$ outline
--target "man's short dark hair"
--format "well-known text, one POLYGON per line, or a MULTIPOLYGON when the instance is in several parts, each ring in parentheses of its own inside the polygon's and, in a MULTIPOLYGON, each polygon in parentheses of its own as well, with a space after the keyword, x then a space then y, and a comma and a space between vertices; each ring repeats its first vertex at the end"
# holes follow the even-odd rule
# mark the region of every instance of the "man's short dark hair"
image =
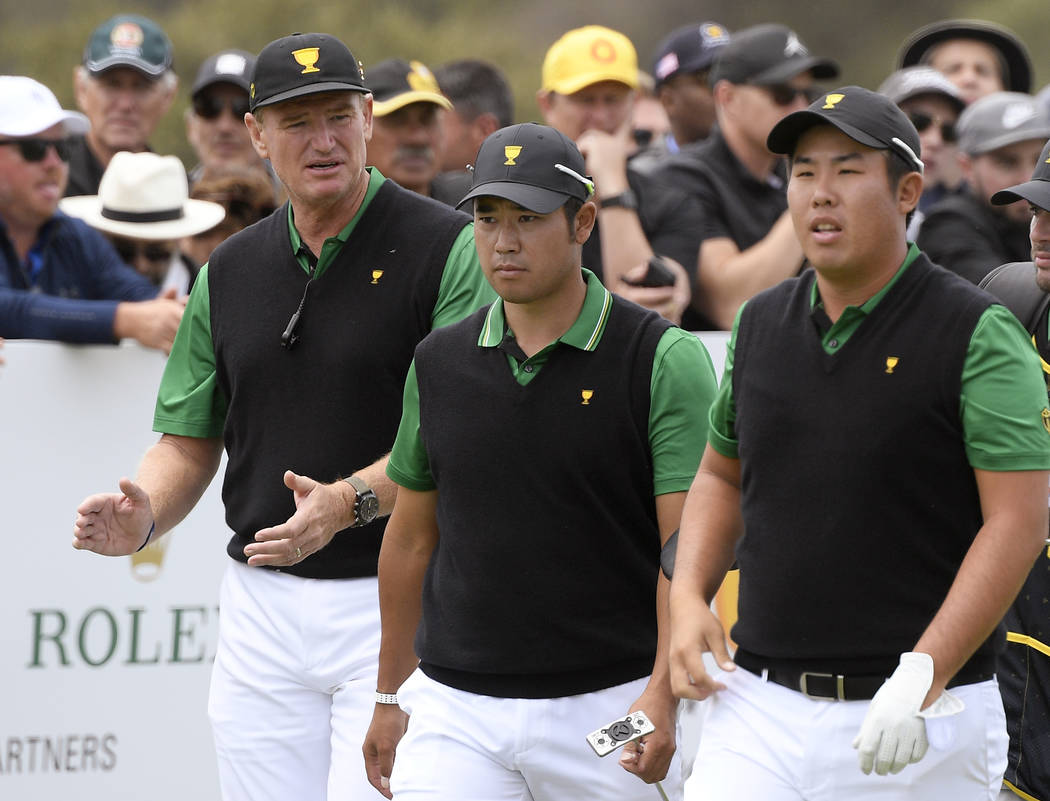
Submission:
POLYGON ((570 238, 575 237, 575 219, 582 207, 584 201, 574 197, 568 197, 562 208, 567 220, 569 228, 569 234, 570 238))
POLYGON ((435 69, 434 74, 443 93, 453 104, 455 111, 466 120, 473 120, 483 113, 491 113, 496 116, 500 128, 513 124, 514 110, 513 94, 503 72, 490 63, 475 59, 462 59, 447 63, 435 69))

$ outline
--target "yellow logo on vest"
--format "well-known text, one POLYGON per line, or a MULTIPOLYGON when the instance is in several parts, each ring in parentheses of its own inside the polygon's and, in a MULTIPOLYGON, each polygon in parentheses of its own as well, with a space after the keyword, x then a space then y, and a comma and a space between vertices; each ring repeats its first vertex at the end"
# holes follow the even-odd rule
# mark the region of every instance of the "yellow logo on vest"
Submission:
POLYGON ((384 271, 380 269, 372 270, 371 275, 372 276, 371 285, 377 285, 384 272, 384 271))
POLYGON ((504 166, 517 166, 515 159, 518 157, 523 149, 523 146, 512 145, 514 146, 505 146, 504 151, 507 160, 504 162, 504 166))
POLYGON ((1041 417, 1044 428, 1050 433, 1050 409, 1045 408, 1041 413, 1041 417))
POLYGON ((590 401, 594 394, 594 391, 591 389, 582 389, 581 394, 582 400, 581 405, 590 405, 590 401))
POLYGON ((887 357, 885 362, 886 366, 885 373, 892 374, 895 368, 899 362, 899 357, 893 356, 887 357))
POLYGON ((825 96, 825 103, 822 107, 822 109, 834 109, 836 105, 844 99, 845 95, 840 93, 832 93, 825 96))
POLYGON ((315 73, 320 71, 315 65, 319 58, 319 47, 312 47, 310 48, 303 48, 292 52, 292 55, 297 63, 304 67, 301 74, 315 73))

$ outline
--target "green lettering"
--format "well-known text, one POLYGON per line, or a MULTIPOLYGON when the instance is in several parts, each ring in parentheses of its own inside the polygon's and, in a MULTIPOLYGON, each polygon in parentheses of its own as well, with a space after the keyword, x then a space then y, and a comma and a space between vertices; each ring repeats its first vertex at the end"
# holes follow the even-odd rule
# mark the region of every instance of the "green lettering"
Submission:
POLYGON ((59 657, 59 663, 63 666, 70 666, 64 645, 61 640, 66 628, 66 616, 61 610, 54 609, 50 610, 30 610, 33 620, 33 655, 28 667, 45 667, 41 657, 42 645, 45 640, 53 642, 57 648, 59 657), (45 617, 53 617, 57 622, 57 630, 45 634, 43 622, 45 617))
POLYGON ((87 612, 81 622, 78 634, 78 643, 80 656, 87 664, 96 667, 103 665, 113 656, 118 644, 118 626, 115 617, 106 609, 102 607, 95 607, 87 612), (108 622, 110 635, 108 648, 100 659, 92 659, 87 652, 87 633, 91 620, 100 615, 108 622))

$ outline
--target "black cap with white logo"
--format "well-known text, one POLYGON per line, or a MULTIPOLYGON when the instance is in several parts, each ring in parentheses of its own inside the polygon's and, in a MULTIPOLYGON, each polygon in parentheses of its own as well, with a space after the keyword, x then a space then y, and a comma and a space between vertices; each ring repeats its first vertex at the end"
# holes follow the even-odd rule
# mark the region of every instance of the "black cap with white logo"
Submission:
POLYGON ((241 50, 232 49, 222 51, 211 56, 201 64, 191 90, 191 96, 196 96, 206 88, 219 83, 229 83, 247 92, 250 88, 252 72, 256 61, 254 54, 241 50))
POLYGON ((813 56, 794 31, 780 24, 761 24, 739 31, 731 35, 729 43, 720 49, 708 80, 712 86, 719 80, 726 80, 733 84, 774 85, 784 83, 809 70, 817 80, 836 78, 839 73, 838 64, 832 60, 813 56))
POLYGON ((274 41, 263 48, 257 59, 249 92, 250 109, 253 113, 258 108, 314 93, 345 90, 367 93, 360 65, 347 46, 335 37, 320 33, 297 33, 274 41))
POLYGON ((585 173, 585 162, 574 142, 554 128, 534 123, 525 123, 505 127, 489 135, 481 145, 473 170, 473 180, 470 191, 456 207, 461 207, 474 198, 488 196, 504 198, 526 209, 542 214, 550 213, 560 208, 570 196, 585 201, 594 193, 594 184, 585 173))
POLYGON ((1050 210, 1050 140, 1043 148, 1031 179, 1027 182, 1012 186, 994 193, 990 199, 993 205, 1004 205, 1021 200, 1025 200, 1043 210, 1050 210))
POLYGON ((893 151, 916 171, 921 173, 924 169, 918 132, 903 111, 888 97, 857 86, 845 86, 826 93, 807 108, 787 115, 772 129, 767 140, 767 148, 774 153, 792 155, 799 139, 808 130, 817 125, 830 124, 855 141, 872 148, 893 151))

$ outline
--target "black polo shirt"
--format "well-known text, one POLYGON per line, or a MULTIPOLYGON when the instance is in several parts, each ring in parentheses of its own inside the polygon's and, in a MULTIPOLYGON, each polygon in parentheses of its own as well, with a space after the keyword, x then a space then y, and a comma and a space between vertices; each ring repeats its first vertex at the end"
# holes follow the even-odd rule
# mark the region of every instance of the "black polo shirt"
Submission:
POLYGON ((716 127, 707 140, 682 147, 679 153, 668 158, 654 174, 656 178, 693 196, 698 200, 702 217, 699 241, 716 238, 730 238, 741 251, 749 248, 765 237, 775 222, 787 208, 786 191, 787 173, 786 162, 779 161, 773 173, 766 182, 756 179, 733 154, 720 131, 716 127))
POLYGON ((70 138, 71 152, 69 164, 69 177, 64 196, 96 195, 104 170, 103 166, 89 147, 85 137, 79 136, 70 138))
MULTIPOLYGON (((628 183, 637 200, 637 212, 642 229, 654 253, 672 258, 681 264, 692 280, 695 279, 702 221, 698 204, 684 192, 672 184, 639 172, 628 166, 627 171, 628 183)), ((596 274, 604 283, 600 239, 600 223, 596 222, 593 232, 583 248, 583 265, 596 274)))
POLYGON ((1028 224, 1015 222, 969 192, 965 192, 947 197, 930 208, 923 220, 917 238, 917 244, 935 262, 977 284, 992 270, 1001 264, 1029 260, 1031 251, 1028 224))

